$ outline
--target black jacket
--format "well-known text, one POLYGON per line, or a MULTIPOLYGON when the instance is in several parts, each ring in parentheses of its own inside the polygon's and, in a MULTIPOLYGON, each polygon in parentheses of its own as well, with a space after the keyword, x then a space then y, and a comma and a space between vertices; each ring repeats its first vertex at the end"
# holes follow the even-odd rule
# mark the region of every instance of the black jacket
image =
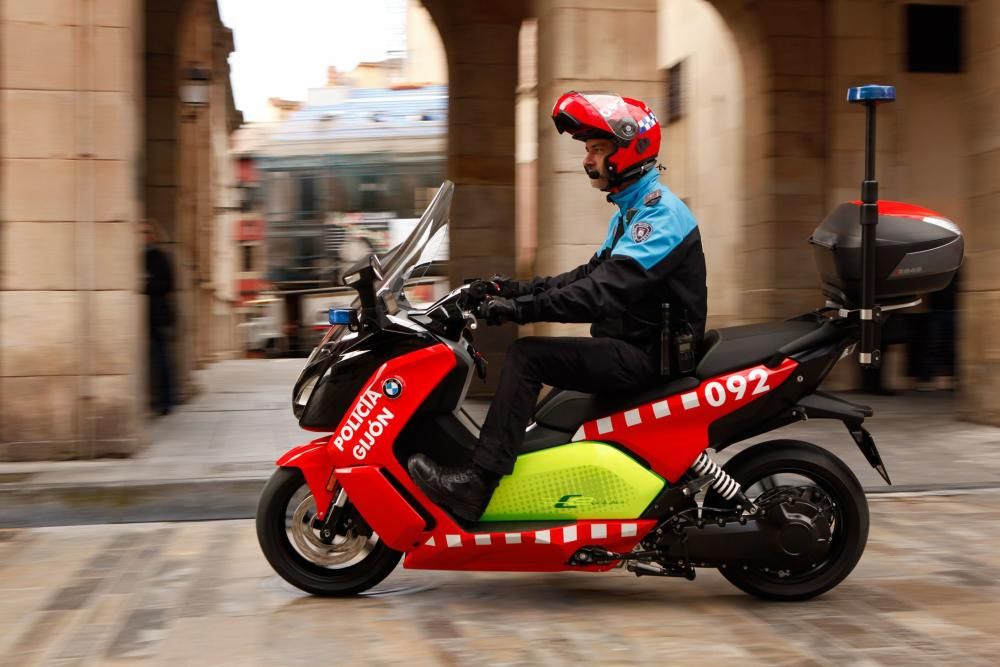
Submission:
POLYGON ((649 352, 658 349, 661 303, 669 303, 674 319, 685 317, 699 340, 703 337, 707 312, 706 268, 699 230, 687 206, 666 187, 660 184, 654 170, 623 191, 608 196, 620 208, 610 221, 607 238, 589 262, 563 274, 516 282, 515 287, 522 310, 529 321, 592 322, 591 335, 597 337, 605 336, 626 340, 649 352))

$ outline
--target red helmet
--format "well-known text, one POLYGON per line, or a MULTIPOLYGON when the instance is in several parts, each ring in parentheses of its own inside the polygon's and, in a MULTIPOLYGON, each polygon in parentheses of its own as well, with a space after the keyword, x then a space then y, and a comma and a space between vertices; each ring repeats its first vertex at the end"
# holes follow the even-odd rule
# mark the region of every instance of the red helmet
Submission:
POLYGON ((571 91, 562 95, 553 108, 552 117, 559 133, 569 132, 574 139, 583 141, 596 138, 611 139, 617 147, 607 159, 609 182, 613 184, 635 177, 654 167, 661 143, 661 130, 657 119, 649 107, 642 101, 630 98, 623 98, 613 93, 595 92, 584 93, 571 91))

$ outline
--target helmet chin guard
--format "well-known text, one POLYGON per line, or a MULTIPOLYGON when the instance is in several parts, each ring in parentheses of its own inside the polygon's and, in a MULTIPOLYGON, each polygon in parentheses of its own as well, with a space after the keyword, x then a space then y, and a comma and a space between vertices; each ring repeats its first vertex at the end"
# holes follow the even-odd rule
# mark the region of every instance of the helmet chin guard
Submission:
POLYGON ((615 143, 615 149, 606 159, 609 188, 641 175, 654 167, 661 143, 661 129, 658 121, 650 108, 642 101, 630 98, 624 98, 612 93, 570 91, 561 96, 552 110, 552 118, 559 133, 568 133, 575 139, 582 141, 598 138, 607 139, 615 143))

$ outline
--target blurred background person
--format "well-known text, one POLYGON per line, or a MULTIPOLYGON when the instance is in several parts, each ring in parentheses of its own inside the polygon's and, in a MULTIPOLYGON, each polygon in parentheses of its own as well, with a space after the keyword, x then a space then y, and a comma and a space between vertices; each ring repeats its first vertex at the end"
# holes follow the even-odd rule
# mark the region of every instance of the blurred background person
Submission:
POLYGON ((143 222, 145 279, 144 293, 147 297, 149 352, 149 379, 154 411, 161 415, 169 414, 174 404, 172 377, 173 373, 170 352, 170 341, 176 318, 173 304, 174 278, 170 255, 159 246, 165 239, 162 229, 154 219, 148 219, 143 222))
POLYGON ((961 272, 960 272, 945 290, 927 295, 928 312, 921 314, 923 322, 915 372, 916 378, 916 388, 920 391, 933 391, 939 389, 953 389, 956 374, 955 363, 957 297, 961 272))

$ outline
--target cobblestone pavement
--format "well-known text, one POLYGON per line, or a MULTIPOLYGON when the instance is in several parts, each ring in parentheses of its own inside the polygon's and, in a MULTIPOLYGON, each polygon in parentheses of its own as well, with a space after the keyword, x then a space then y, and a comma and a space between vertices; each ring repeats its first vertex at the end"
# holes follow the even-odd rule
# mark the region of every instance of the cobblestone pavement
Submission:
POLYGON ((701 571, 697 581, 636 577, 620 571, 607 574, 482 574, 397 571, 370 596, 343 600, 310 598, 279 581, 259 553, 251 521, 83 526, 0 531, 0 665, 120 665, 509 664, 657 664, 661 663, 767 665, 995 665, 1000 651, 1000 583, 1000 492, 981 492, 963 495, 873 499, 872 530, 867 552, 853 575, 836 590, 810 603, 768 604, 745 596, 712 571, 701 571))

